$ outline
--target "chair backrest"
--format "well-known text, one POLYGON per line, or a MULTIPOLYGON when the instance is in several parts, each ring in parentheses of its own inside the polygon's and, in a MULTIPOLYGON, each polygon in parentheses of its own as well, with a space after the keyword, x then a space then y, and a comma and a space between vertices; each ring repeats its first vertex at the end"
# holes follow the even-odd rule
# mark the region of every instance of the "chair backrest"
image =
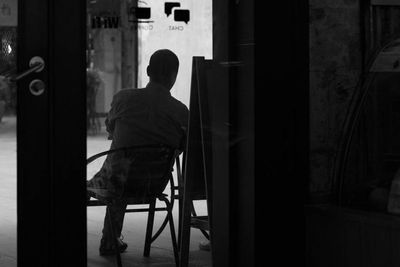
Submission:
POLYGON ((124 198, 130 198, 143 199, 144 202, 151 197, 161 194, 164 190, 169 181, 175 159, 179 151, 165 145, 148 145, 144 146, 136 146, 116 149, 109 153, 108 157, 110 170, 110 180, 114 188, 113 192, 118 192, 118 195, 124 198))

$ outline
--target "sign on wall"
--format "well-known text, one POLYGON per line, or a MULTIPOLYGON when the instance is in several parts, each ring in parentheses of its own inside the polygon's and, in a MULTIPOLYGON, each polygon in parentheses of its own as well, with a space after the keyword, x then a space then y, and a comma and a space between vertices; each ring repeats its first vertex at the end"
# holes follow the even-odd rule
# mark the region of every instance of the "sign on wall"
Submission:
MULTIPOLYGON (((127 16, 121 16, 120 12, 117 5, 109 0, 98 2, 103 5, 96 4, 91 6, 89 23, 93 29, 106 28, 112 28, 116 29, 128 24, 127 22, 134 24, 140 29, 151 30, 153 29, 152 23, 160 24, 164 22, 166 17, 175 22, 183 22, 187 25, 191 19, 190 18, 190 10, 184 7, 184 5, 179 2, 156 2, 152 3, 151 0, 143 1, 138 1, 138 3, 130 3, 125 5, 126 10, 122 9, 122 12, 126 12, 127 16), (152 26, 145 27, 142 25, 150 25, 152 26), (125 21, 120 21, 125 17, 125 21), (138 24, 142 24, 139 27, 138 24)), ((168 28, 169 30, 178 28, 181 30, 185 29, 182 25, 175 27, 172 26, 168 28)))

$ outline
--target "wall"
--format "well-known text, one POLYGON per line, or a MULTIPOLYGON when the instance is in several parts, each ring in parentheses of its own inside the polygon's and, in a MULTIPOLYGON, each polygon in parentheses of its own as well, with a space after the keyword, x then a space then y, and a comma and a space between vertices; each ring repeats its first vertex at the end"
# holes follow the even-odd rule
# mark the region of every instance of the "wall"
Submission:
MULTIPOLYGON (((157 0, 146 1, 148 7, 151 6, 151 19, 154 23, 144 24, 139 24, 138 29, 139 39, 138 43, 139 47, 138 57, 139 63, 138 72, 138 87, 144 87, 148 81, 146 70, 151 54, 159 49, 169 49, 176 53, 180 61, 179 71, 176 82, 170 93, 186 105, 189 106, 192 59, 193 56, 203 56, 207 59, 212 59, 212 1, 208 0, 196 1, 197 0, 182 1, 180 9, 190 9, 190 21, 187 23, 174 21, 172 13, 168 18, 164 11, 164 3, 157 0)), ((142 4, 138 4, 141 6, 147 6, 142 4)))
POLYGON ((102 81, 96 98, 96 108, 97 112, 108 112, 113 95, 121 88, 121 31, 114 29, 102 29, 97 31, 94 37, 95 54, 93 62, 94 69, 99 70, 99 75, 102 81))
POLYGON ((310 0, 309 18, 310 44, 310 149, 310 183, 309 188, 312 193, 328 193, 331 189, 330 171, 333 165, 334 154, 336 150, 347 105, 358 80, 361 69, 360 21, 359 0, 310 0))
MULTIPOLYGON (((167 48, 176 53, 180 61, 179 73, 175 84, 170 93, 189 107, 192 59, 193 56, 203 56, 207 59, 212 59, 212 30, 213 26, 212 17, 212 0, 197 1, 193 0, 181 2, 181 6, 173 9, 172 14, 167 17, 164 8, 164 2, 153 0, 148 0, 144 2, 139 2, 139 7, 151 7, 151 19, 140 19, 144 21, 153 21, 142 23, 131 23, 123 12, 127 8, 122 6, 118 11, 119 2, 114 4, 108 0, 99 2, 100 6, 92 11, 94 15, 102 14, 103 10, 116 9, 115 13, 120 16, 124 25, 120 25, 118 29, 102 29, 92 30, 95 51, 93 67, 99 70, 103 82, 97 97, 97 112, 105 112, 109 110, 113 94, 122 88, 121 77, 122 70, 121 42, 122 34, 127 24, 130 28, 127 33, 133 34, 137 26, 138 40, 138 67, 137 71, 139 88, 145 87, 149 80, 146 71, 151 54, 157 50, 167 48), (174 20, 174 9, 188 9, 190 13, 190 19, 187 23, 174 20)), ((134 62, 135 58, 132 54, 125 62, 134 62)))

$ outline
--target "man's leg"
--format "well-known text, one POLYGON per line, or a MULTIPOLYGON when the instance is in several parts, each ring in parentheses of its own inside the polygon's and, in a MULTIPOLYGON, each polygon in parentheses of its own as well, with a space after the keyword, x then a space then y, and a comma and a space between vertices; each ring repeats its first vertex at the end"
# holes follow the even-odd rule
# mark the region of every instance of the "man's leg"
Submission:
MULTIPOLYGON (((112 220, 115 235, 118 239, 121 235, 121 233, 125 215, 125 212, 127 205, 126 201, 117 201, 107 209, 106 215, 104 219, 103 232, 103 236, 101 241, 100 250, 100 254, 106 254, 113 253, 115 241, 112 238, 111 226, 108 224, 110 215, 112 220)), ((120 240, 120 249, 123 248, 122 251, 126 249, 127 245, 120 240)))

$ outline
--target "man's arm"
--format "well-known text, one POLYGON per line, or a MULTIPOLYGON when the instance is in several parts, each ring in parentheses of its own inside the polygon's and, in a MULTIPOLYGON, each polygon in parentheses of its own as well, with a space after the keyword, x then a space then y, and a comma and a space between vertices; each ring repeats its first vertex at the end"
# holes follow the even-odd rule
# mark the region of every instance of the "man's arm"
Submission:
POLYGON ((106 121, 105 119, 106 130, 108 133, 108 140, 112 140, 113 138, 113 133, 115 125, 115 121, 110 119, 109 116, 109 112, 107 115, 106 121))
POLYGON ((108 134, 108 139, 111 140, 113 139, 113 134, 115 126, 115 122, 117 117, 119 106, 119 93, 115 94, 111 103, 111 107, 109 113, 108 111, 106 119, 105 121, 106 129, 109 135, 108 134))
POLYGON ((184 151, 186 150, 187 136, 188 128, 189 112, 186 106, 183 109, 182 113, 181 111, 180 121, 181 129, 183 133, 182 139, 181 142, 179 150, 184 151))

